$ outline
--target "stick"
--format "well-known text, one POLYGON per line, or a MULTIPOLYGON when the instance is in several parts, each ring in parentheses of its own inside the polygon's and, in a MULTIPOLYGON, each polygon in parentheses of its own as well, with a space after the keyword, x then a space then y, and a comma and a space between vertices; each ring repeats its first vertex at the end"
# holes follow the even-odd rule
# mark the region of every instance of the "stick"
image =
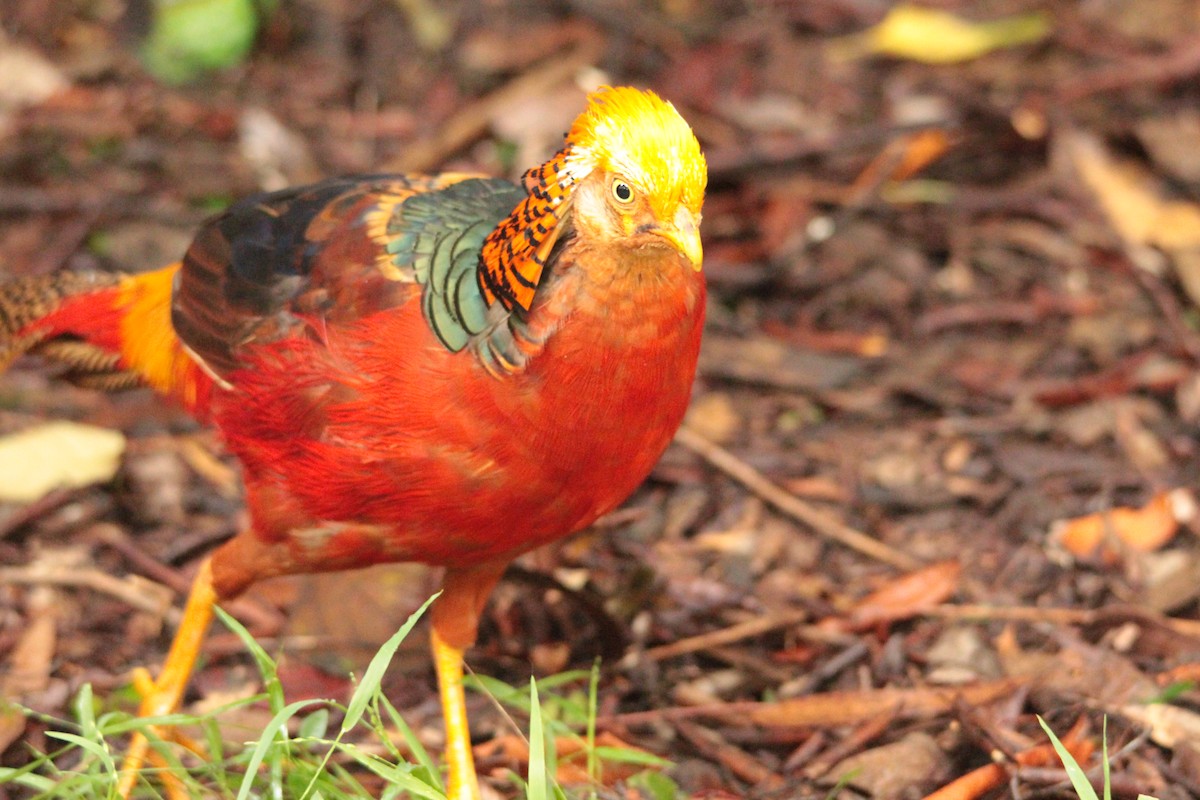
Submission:
POLYGON ((709 441, 685 426, 680 428, 674 440, 691 450, 779 510, 810 527, 821 535, 876 560, 906 571, 913 570, 923 565, 918 560, 850 527, 774 484, 761 473, 723 448, 709 441))

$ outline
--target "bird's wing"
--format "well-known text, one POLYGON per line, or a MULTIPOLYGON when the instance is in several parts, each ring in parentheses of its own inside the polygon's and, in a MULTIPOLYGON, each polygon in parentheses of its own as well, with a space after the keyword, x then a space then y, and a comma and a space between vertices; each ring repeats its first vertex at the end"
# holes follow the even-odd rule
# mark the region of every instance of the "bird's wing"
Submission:
POLYGON ((459 350, 503 309, 489 310, 476 279, 480 250, 487 235, 525 195, 521 189, 505 181, 460 175, 417 177, 383 175, 340 179, 246 198, 206 222, 184 257, 172 302, 172 322, 183 344, 219 379, 245 366, 244 353, 257 346, 351 324, 372 314, 420 299, 425 319, 447 349, 459 350))

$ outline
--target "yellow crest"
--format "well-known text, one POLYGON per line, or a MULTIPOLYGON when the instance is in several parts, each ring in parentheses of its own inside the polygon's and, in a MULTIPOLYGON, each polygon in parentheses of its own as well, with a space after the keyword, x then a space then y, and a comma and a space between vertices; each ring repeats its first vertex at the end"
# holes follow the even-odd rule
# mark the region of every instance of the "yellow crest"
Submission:
POLYGON ((706 162, 694 133, 673 105, 651 92, 628 87, 603 87, 589 95, 587 108, 575 121, 567 137, 572 161, 585 173, 597 169, 618 173, 640 185, 650 196, 653 204, 681 203, 696 214, 702 205, 707 181, 706 162))

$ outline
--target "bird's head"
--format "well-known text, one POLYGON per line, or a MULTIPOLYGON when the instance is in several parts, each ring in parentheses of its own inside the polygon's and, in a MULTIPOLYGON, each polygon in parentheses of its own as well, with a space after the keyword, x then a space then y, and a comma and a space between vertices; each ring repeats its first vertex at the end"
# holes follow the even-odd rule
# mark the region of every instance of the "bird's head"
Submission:
POLYGON ((567 229, 575 230, 577 244, 623 254, 619 261, 636 263, 644 257, 661 260, 664 253, 673 253, 698 271, 703 258, 699 227, 707 177, 706 162, 694 133, 674 107, 651 92, 626 87, 604 87, 589 95, 587 106, 570 127, 564 147, 548 162, 526 173, 524 181, 530 195, 488 236, 481 258, 480 282, 489 303, 498 298, 508 309, 517 306, 528 310, 541 275, 556 242, 567 229))
POLYGON ((707 177, 706 162, 693 131, 671 104, 651 93, 627 87, 604 88, 590 95, 587 109, 576 119, 567 137, 567 170, 576 178, 572 208, 577 226, 587 226, 598 236, 634 249, 670 247, 682 254, 695 270, 701 268, 702 252, 699 227, 707 177))

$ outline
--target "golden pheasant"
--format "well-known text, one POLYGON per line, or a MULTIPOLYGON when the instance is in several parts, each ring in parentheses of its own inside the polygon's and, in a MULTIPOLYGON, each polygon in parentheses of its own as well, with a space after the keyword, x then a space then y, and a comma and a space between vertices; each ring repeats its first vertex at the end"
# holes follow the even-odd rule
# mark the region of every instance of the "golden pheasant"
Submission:
MULTIPOLYGON (((699 226, 708 172, 695 135, 673 106, 649 92, 607 87, 592 94, 552 159, 525 173, 521 185, 473 175, 377 175, 340 179, 244 199, 204 224, 180 263, 146 274, 68 273, 17 280, 0 288, 0 369, 23 351, 66 362, 73 377, 97 386, 148 384, 216 427, 242 464, 250 526, 214 552, 195 577, 183 620, 157 680, 141 679, 142 715, 167 714, 178 706, 215 604, 267 576, 353 568, 382 562, 417 561, 445 567, 443 592, 433 608, 431 640, 447 730, 446 763, 451 799, 478 798, 462 685, 462 652, 474 643, 479 615, 494 584, 515 555, 584 528, 623 501, 649 473, 683 418, 695 371, 706 303, 699 226)), ((130 793, 149 745, 137 736, 127 757, 120 791, 130 793)))

